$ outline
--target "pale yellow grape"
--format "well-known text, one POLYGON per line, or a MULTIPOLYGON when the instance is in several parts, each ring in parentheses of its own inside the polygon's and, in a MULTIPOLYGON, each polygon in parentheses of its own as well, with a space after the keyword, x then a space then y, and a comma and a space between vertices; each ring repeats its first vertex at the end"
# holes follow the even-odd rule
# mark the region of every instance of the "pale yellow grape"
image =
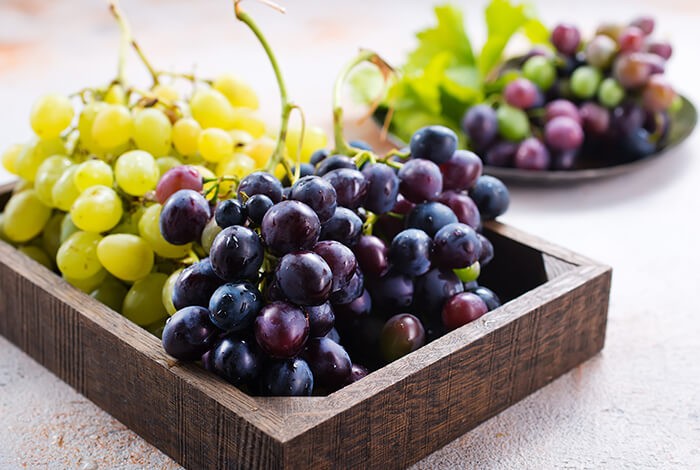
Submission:
POLYGON ((168 278, 165 283, 162 289, 162 302, 165 308, 168 315, 172 316, 177 310, 174 305, 172 298, 175 285, 179 276, 183 270, 183 268, 181 268, 172 273, 168 278))
POLYGON ((198 141, 199 135, 202 129, 199 123, 194 118, 181 118, 173 125, 172 136, 173 144, 176 150, 181 154, 187 156, 192 156, 196 154, 198 150, 198 141))
POLYGON ((165 157, 160 157, 156 159, 156 163, 158 167, 160 175, 163 175, 168 171, 173 168, 184 165, 181 161, 174 157, 170 156, 163 156, 165 157))
POLYGON ((191 112, 194 119, 204 128, 216 127, 226 129, 231 129, 234 118, 234 109, 224 95, 217 90, 206 88, 201 88, 195 92, 190 101, 191 112))
POLYGON ((71 160, 64 156, 55 155, 48 158, 40 165, 35 178, 34 187, 40 200, 46 205, 50 207, 55 207, 52 192, 55 184, 63 174, 72 164, 71 160))
POLYGON ((215 238, 223 229, 217 224, 215 218, 212 218, 205 226, 202 233, 200 241, 203 250, 208 254, 215 238))
POLYGON ((14 144, 5 150, 5 151, 2 155, 1 159, 3 167, 9 172, 13 174, 17 174, 17 161, 25 146, 21 144, 14 144))
MULTIPOLYGON (((256 165, 254 160, 248 156, 242 153, 235 153, 217 164, 216 171, 216 176, 233 176, 240 180, 241 179, 256 170, 256 165)), ((227 193, 236 182, 231 181, 223 181, 220 186, 220 193, 223 194, 227 193)))
POLYGON ((69 127, 74 116, 74 110, 69 98, 63 95, 53 93, 42 96, 35 102, 32 109, 30 118, 31 126, 34 131, 39 137, 49 139, 58 137, 61 133, 69 127))
POLYGON ((148 108, 134 112, 133 123, 133 138, 138 148, 146 151, 155 156, 164 156, 170 153, 172 138, 172 124, 166 115, 160 110, 153 108, 148 108))
POLYGON ((70 212, 70 216, 76 226, 83 231, 100 233, 108 231, 116 226, 122 218, 123 212, 123 208, 121 199, 117 193, 111 188, 106 186, 97 185, 90 187, 81 193, 72 206, 70 212))
POLYGON ((256 169, 260 169, 265 168, 273 153, 276 146, 276 141, 268 136, 262 136, 249 144, 245 149, 245 153, 251 157, 256 162, 256 169))
POLYGON ((118 185, 128 194, 135 196, 143 196, 149 191, 154 189, 158 182, 160 175, 158 167, 153 156, 149 153, 142 150, 134 150, 123 154, 118 158, 114 169, 115 177, 118 185))
POLYGON ((174 245, 167 242, 162 236, 159 223, 162 206, 159 204, 153 204, 146 209, 140 219, 138 226, 139 235, 148 242, 155 253, 160 256, 166 258, 178 259, 187 256, 191 248, 191 244, 181 245, 174 245))
POLYGON ((90 292, 90 296, 94 298, 113 310, 117 312, 121 312, 124 299, 128 291, 128 287, 123 283, 110 275, 107 275, 97 288, 90 292))
POLYGON ((109 104, 122 105, 128 104, 127 103, 126 91, 124 89, 124 87, 119 84, 112 84, 106 92, 103 101, 109 104))
POLYGON ((71 235, 80 231, 73 223, 71 217, 66 214, 61 222, 60 231, 59 242, 59 246, 65 242, 71 235))
POLYGON ((214 80, 213 88, 224 94, 233 107, 243 107, 253 109, 259 109, 259 101, 255 92, 251 86, 239 77, 232 74, 222 74, 214 80))
POLYGON ((66 151, 63 141, 59 138, 51 139, 39 139, 26 145, 16 160, 16 165, 17 175, 28 181, 34 181, 39 167, 44 160, 50 156, 55 155, 64 155, 66 151))
POLYGON ((57 265, 62 274, 67 278, 74 280, 84 280, 97 275, 102 269, 102 265, 98 259, 97 250, 99 243, 104 239, 101 235, 94 233, 78 231, 70 236, 59 248, 56 259, 57 265))
POLYGON ((282 180, 285 176, 289 175, 288 174, 284 166, 280 163, 275 168, 273 172, 273 174, 277 179, 282 180))
POLYGON ((215 128, 209 128, 202 131, 198 138, 198 146, 199 152, 203 159, 209 162, 218 162, 232 154, 234 149, 233 140, 230 134, 223 129, 215 128))
POLYGON ((26 245, 18 248, 18 250, 35 261, 44 266, 51 271, 53 268, 53 264, 49 256, 46 251, 39 247, 31 245, 26 245))
POLYGON ((139 230, 138 226, 141 218, 145 212, 145 208, 143 206, 139 206, 138 208, 125 215, 122 219, 121 223, 109 232, 113 234, 119 233, 123 233, 135 235, 139 235, 139 230))
POLYGON ((80 192, 75 185, 74 180, 74 176, 77 169, 77 164, 66 169, 59 179, 57 180, 52 189, 52 198, 54 206, 55 207, 65 212, 69 211, 73 204, 80 194, 80 192))
POLYGON ((78 129, 80 138, 80 142, 85 149, 94 154, 101 154, 106 150, 99 146, 93 137, 92 129, 97 113, 109 105, 103 102, 93 102, 86 104, 80 114, 78 122, 78 129))
POLYGON ((162 273, 153 273, 134 283, 123 300, 122 313, 128 319, 141 326, 146 326, 168 316, 166 309, 162 301, 162 293, 163 287, 169 276, 162 273))
POLYGON ((248 133, 254 138, 260 138, 266 133, 266 125, 262 118, 253 110, 246 108, 234 108, 233 117, 229 128, 232 129, 242 130, 248 133))
POLYGON ((143 239, 135 235, 127 234, 113 234, 105 237, 99 244, 97 248, 97 255, 99 260, 108 272, 119 279, 126 281, 136 281, 145 277, 151 272, 154 262, 154 255, 153 251, 147 242, 143 239))
POLYGON ((41 237, 41 246, 52 259, 55 259, 61 243, 61 229, 65 214, 56 211, 51 217, 44 228, 41 237))
POLYGON ((87 278, 83 279, 75 279, 68 277, 64 275, 63 277, 68 283, 82 291, 87 294, 88 294, 96 289, 104 282, 108 275, 107 271, 101 268, 96 274, 87 278))
POLYGON ((12 195, 14 195, 27 190, 29 189, 33 189, 34 187, 34 183, 20 178, 14 185, 12 191, 12 195))
POLYGON ((35 190, 30 189, 12 196, 5 207, 4 216, 4 228, 5 234, 11 241, 20 243, 28 241, 40 234, 51 217, 51 208, 42 203, 35 190))
POLYGON ((254 140, 252 136, 248 132, 234 129, 235 130, 228 131, 232 138, 234 146, 234 151, 242 151, 250 145, 254 140))
POLYGON ((106 150, 112 150, 129 142, 133 132, 133 120, 130 111, 126 106, 110 104, 98 111, 94 119, 92 127, 92 137, 97 145, 106 150))
POLYGON ((81 192, 92 186, 100 185, 109 187, 113 186, 114 178, 112 167, 102 160, 88 160, 78 165, 74 175, 74 183, 77 189, 81 192))
POLYGON ((0 240, 1 240, 7 243, 11 243, 11 241, 7 236, 5 233, 4 228, 4 213, 0 212, 0 240))
POLYGON ((174 86, 166 84, 159 84, 152 88, 152 92, 159 100, 164 101, 168 104, 172 104, 180 99, 180 94, 174 86))
MULTIPOLYGON (((301 162, 309 162, 311 155, 317 150, 325 148, 328 142, 326 134, 320 127, 311 126, 307 126, 305 130, 301 150, 301 162)), ((298 159, 298 152, 301 133, 301 129, 297 127, 289 128, 286 140, 286 149, 288 157, 295 163, 298 159)))
MULTIPOLYGON (((202 165, 192 165, 193 168, 197 170, 203 179, 213 179, 217 176, 208 168, 202 165)), ((207 193, 216 183, 215 181, 211 181, 207 183, 204 183, 202 192, 207 193)))

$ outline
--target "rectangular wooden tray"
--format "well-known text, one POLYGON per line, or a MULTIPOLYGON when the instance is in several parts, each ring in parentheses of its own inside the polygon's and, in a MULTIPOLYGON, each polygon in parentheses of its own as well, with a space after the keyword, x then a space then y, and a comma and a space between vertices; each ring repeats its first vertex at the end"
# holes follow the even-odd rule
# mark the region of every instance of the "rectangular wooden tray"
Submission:
MULTIPOLYGON (((164 353, 158 339, 115 312, 64 282, 61 278, 0 241, 0 333, 72 387, 187 468, 401 468, 418 461, 598 353, 604 344, 612 269, 503 224, 487 223, 487 234, 495 246, 496 257, 483 274, 484 282, 508 301, 503 306, 375 372, 364 379, 325 397, 293 398, 250 397, 194 364, 180 364, 164 353)), ((0 208, 7 201, 7 194, 0 198, 0 208)))

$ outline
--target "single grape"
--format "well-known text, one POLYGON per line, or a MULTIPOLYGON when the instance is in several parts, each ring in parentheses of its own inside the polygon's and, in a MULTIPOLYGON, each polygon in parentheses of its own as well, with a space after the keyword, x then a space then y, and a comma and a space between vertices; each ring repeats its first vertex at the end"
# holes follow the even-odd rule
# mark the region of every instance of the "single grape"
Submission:
POLYGON ((322 337, 329 333, 332 330, 335 323, 335 317, 333 308, 329 302, 326 302, 317 306, 305 306, 303 309, 308 317, 310 329, 309 332, 310 338, 322 337))
POLYGON ((264 249, 258 234, 252 230, 241 226, 233 226, 225 229, 216 237, 210 250, 210 258, 212 267, 217 276, 227 281, 252 280, 256 279, 264 257, 264 249))
POLYGON ((60 178, 72 164, 71 160, 64 156, 56 155, 48 158, 42 162, 37 171, 35 176, 34 187, 37 196, 42 203, 49 207, 54 207, 53 194, 53 187, 60 178))
POLYGON ((364 276, 360 270, 356 270, 346 285, 341 289, 331 293, 330 298, 331 303, 335 306, 348 304, 352 302, 362 295, 364 291, 364 276))
POLYGON ((645 41, 645 33, 639 28, 635 26, 630 26, 622 30, 617 40, 619 47, 620 53, 624 54, 627 53, 638 52, 643 49, 645 41))
POLYGON ((18 159, 25 147, 21 144, 14 144, 6 149, 3 153, 1 158, 2 166, 10 173, 16 175, 18 170, 16 165, 18 159))
POLYGON ((51 196, 54 206, 64 212, 68 212, 74 202, 79 197, 80 193, 74 182, 74 176, 78 167, 75 165, 66 169, 54 184, 51 192, 51 196))
POLYGON ((598 91, 598 101, 605 106, 609 108, 613 108, 619 105, 625 96, 625 90, 614 78, 608 77, 602 81, 598 91))
POLYGON ((442 191, 443 187, 443 179, 439 167, 431 161, 422 159, 409 160, 399 171, 398 175, 400 182, 400 191, 403 196, 410 201, 416 203, 427 201, 435 200, 442 191))
POLYGON ((135 282, 131 287, 125 297, 121 311, 124 316, 135 323, 141 326, 145 326, 156 322, 169 316, 162 301, 162 290, 168 277, 166 274, 158 273, 151 273, 142 279, 135 282))
POLYGON ((368 185, 364 206, 366 209, 376 214, 383 214, 390 211, 396 202, 399 190, 399 179, 394 170, 387 165, 381 164, 366 164, 362 170, 362 172, 368 185))
POLYGON ((156 187, 156 200, 161 204, 165 204, 168 198, 176 192, 182 189, 190 189, 199 192, 203 189, 203 182, 201 174, 194 167, 182 165, 171 169, 163 174, 156 187))
POLYGON ((436 125, 421 128, 412 135, 410 142, 410 150, 412 158, 427 159, 439 164, 446 162, 452 155, 457 148, 457 136, 452 130, 443 126, 436 125))
POLYGON ((137 230, 135 234, 144 239, 158 256, 171 259, 179 259, 188 255, 192 246, 191 244, 177 245, 172 244, 165 240, 160 229, 160 222, 162 207, 160 204, 154 204, 145 209, 145 210, 138 220, 137 230))
POLYGON ((99 185, 112 187, 114 180, 113 170, 108 164, 101 160, 88 160, 78 165, 73 177, 76 188, 81 192, 92 186, 99 185))
POLYGON ((321 230, 321 226, 318 216, 308 205, 298 201, 281 201, 266 212, 261 224, 261 233, 267 247, 273 254, 280 256, 295 250, 310 249, 318 241, 321 230))
POLYGON ((134 112, 133 123, 133 139, 136 145, 139 149, 144 150, 155 156, 164 156, 170 153, 172 138, 172 125, 165 113, 158 109, 152 107, 139 110, 134 112))
POLYGON ((246 282, 242 283, 228 283, 221 286, 212 294, 209 304, 210 321, 223 331, 240 331, 246 329, 251 325, 263 306, 263 300, 262 295, 258 289, 251 283, 246 282))
POLYGON ((569 24, 563 23, 558 25, 552 30, 551 37, 551 42, 558 51, 566 55, 574 55, 578 48, 581 40, 580 32, 576 26, 569 24))
POLYGON ((477 261, 471 265, 464 268, 454 269, 454 272, 461 281, 466 284, 477 281, 481 271, 481 264, 477 261))
POLYGON ((415 280, 415 288, 413 309, 418 312, 425 318, 435 318, 439 316, 445 302, 454 295, 463 291, 463 283, 451 269, 444 270, 435 268, 429 271, 415 280))
POLYGON ((263 194, 267 196, 276 204, 282 200, 282 185, 280 181, 268 173, 264 172, 254 172, 242 179, 238 188, 238 197, 239 201, 246 202, 243 196, 250 197, 256 194, 263 194))
POLYGON ((655 21, 653 17, 647 16, 640 16, 631 22, 630 25, 634 26, 640 29, 644 35, 650 35, 654 30, 655 25, 655 21))
MULTIPOLYGON (((608 131, 610 123, 610 113, 607 109, 593 102, 588 102, 581 105, 580 109, 580 113, 583 123, 583 130, 590 136, 602 136, 608 131)), ((575 150, 572 148, 570 149, 558 149, 561 150, 575 150)))
POLYGON ((38 100, 34 104, 31 111, 30 122, 32 128, 37 135, 42 138, 54 138, 59 136, 70 124, 74 116, 74 109, 68 97, 58 94, 48 94, 43 96, 38 100))
POLYGON ((223 229, 235 225, 244 225, 247 217, 246 211, 242 204, 236 200, 230 199, 221 202, 217 205, 214 216, 217 225, 223 229))
POLYGON ((470 190, 469 195, 479 209, 482 220, 490 220, 494 219, 505 212, 509 205, 509 194, 505 185, 495 177, 484 175, 479 178, 474 187, 470 190))
POLYGON ((457 217, 458 222, 465 224, 476 230, 480 228, 481 224, 481 217, 478 208, 472 199, 466 194, 453 191, 446 191, 439 196, 438 201, 451 209, 457 217))
POLYGON ((594 67, 588 66, 581 66, 574 71, 571 77, 571 89, 574 95, 580 98, 586 99, 595 96, 602 78, 600 71, 594 67))
POLYGON ((309 340, 303 353, 303 357, 311 368, 316 384, 327 388, 333 392, 343 386, 347 381, 351 373, 352 363, 348 354, 342 346, 330 339, 321 337, 322 338, 313 338, 309 340))
POLYGON ((655 74, 650 77, 644 88, 642 97, 644 108, 649 111, 656 112, 665 111, 670 108, 677 95, 671 85, 667 78, 659 74, 655 74))
POLYGON ((183 189, 174 193, 166 202, 161 212, 160 223, 161 232, 165 240, 174 245, 184 245, 199 239, 204 228, 211 216, 211 212, 208 201, 199 192, 188 189, 183 189))
POLYGON ((624 156, 631 160, 635 160, 640 159, 652 154, 656 151, 656 144, 651 139, 649 132, 643 128, 637 128, 627 135, 623 137, 619 143, 624 156))
POLYGON ((530 58, 522 65, 522 72, 524 77, 529 80, 542 90, 548 90, 553 84, 556 78, 556 69, 551 58, 544 56, 538 55, 530 58))
POLYGON ((224 282, 214 271, 209 258, 206 258, 185 268, 178 277, 173 287, 172 300, 174 306, 177 310, 190 306, 195 306, 208 307, 210 298, 213 294, 224 282))
POLYGON ((548 103, 546 106, 545 122, 548 122, 557 117, 562 116, 571 118, 580 124, 581 120, 578 109, 575 104, 568 100, 558 99, 548 103))
POLYGON ((337 198, 337 205, 351 209, 356 209, 363 203, 368 191, 368 183, 361 172, 351 169, 344 168, 328 172, 323 177, 335 190, 337 198))
POLYGON ((267 213, 274 205, 271 199, 267 196, 263 194, 257 194, 250 197, 246 202, 244 207, 245 211, 253 226, 259 227, 262 223, 262 221, 267 213))
POLYGON ((516 168, 533 171, 542 171, 546 170, 550 167, 551 159, 549 151, 541 141, 534 137, 530 137, 521 142, 514 158, 514 165, 516 168))
POLYGON ((302 350, 307 340, 309 332, 309 323, 304 313, 300 308, 284 302, 273 302, 264 306, 254 323, 255 338, 258 344, 268 355, 279 358, 293 357, 302 350))
POLYGON ((215 344, 210 353, 211 370, 218 375, 234 385, 252 384, 258 377, 263 365, 263 358, 255 343, 248 339, 236 337, 225 337, 215 344))
POLYGON ((91 296, 116 312, 121 313, 124 300, 129 290, 124 284, 112 276, 108 276, 97 288, 90 293, 91 296))
POLYGON ((285 296, 292 302, 298 305, 319 305, 325 302, 331 293, 333 282, 333 277, 330 267, 323 258, 315 253, 307 251, 299 251, 284 255, 280 261, 275 273, 275 279, 285 296))
POLYGON ((182 268, 173 272, 168 278, 162 289, 161 294, 161 299, 166 310, 168 315, 172 316, 177 310, 175 307, 173 300, 173 295, 175 288, 175 286, 181 273, 182 273, 183 269, 182 268))
POLYGON ((638 129, 643 125, 645 118, 645 113, 641 107, 636 104, 628 102, 613 109, 610 124, 611 129, 615 135, 624 136, 628 136, 638 129))
POLYGON ((199 133, 197 146, 200 154, 205 161, 216 163, 221 161, 234 153, 234 143, 230 134, 223 129, 211 127, 203 130, 199 133))
POLYGON ((428 271, 430 267, 430 255, 432 248, 432 240, 424 231, 416 229, 409 228, 398 234, 392 241, 389 250, 389 259, 392 266, 397 272, 411 276, 418 276, 428 271))
POLYGON ((322 225, 320 235, 320 240, 335 240, 349 247, 353 247, 357 242, 362 232, 362 221, 352 210, 342 207, 338 207, 332 217, 322 225))
POLYGON ((29 182, 33 182, 40 166, 47 158, 53 155, 65 155, 67 151, 61 138, 55 138, 53 139, 41 139, 35 140, 24 146, 22 150, 16 159, 15 164, 16 173, 20 178, 29 182))
MULTIPOLYGON (((553 119, 545 125, 544 134, 544 138, 548 146, 555 150, 572 150, 578 148, 583 144, 584 134, 579 123, 568 117, 561 116, 553 119)), ((542 163, 549 165, 549 156, 547 153, 546 157, 531 158, 531 162, 542 163)), ((541 154, 541 150, 547 150, 543 147, 539 149, 533 141, 531 147, 534 152, 541 154)), ((516 163, 518 158, 516 153, 516 163)), ((537 169, 542 169, 539 165, 537 169)))
POLYGON ((479 176, 481 176, 483 166, 480 158, 472 152, 465 150, 458 150, 445 162, 439 166, 443 176, 443 190, 466 190, 473 186, 479 176))
POLYGON ((251 86, 238 76, 231 74, 224 74, 217 76, 213 83, 213 88, 223 94, 228 100, 233 107, 242 107, 252 109, 258 109, 259 105, 258 97, 251 86))
POLYGON ((464 116, 462 122, 462 129, 477 149, 483 149, 490 145, 495 139, 498 133, 498 125, 496 113, 489 105, 484 104, 480 104, 470 108, 464 116))
POLYGON ((337 193, 333 184, 324 176, 323 178, 316 176, 305 176, 301 178, 292 186, 289 198, 304 203, 316 213, 320 222, 322 223, 328 220, 335 212, 337 205, 337 193))
POLYGON ((110 230, 116 226, 122 218, 123 212, 122 200, 116 192, 110 187, 97 185, 87 188, 74 202, 70 211, 70 216, 74 223, 79 229, 90 232, 105 232, 110 230))
POLYGON ((173 126, 172 131, 172 139, 173 145, 178 152, 184 156, 191 157, 197 154, 198 150, 198 146, 199 136, 202 130, 200 124, 192 118, 187 117, 178 120, 173 126))
POLYGON ((198 306, 190 306, 182 309, 175 313, 166 323, 162 336, 162 344, 166 353, 182 361, 193 361, 199 359, 208 350, 212 347, 221 332, 210 322, 208 309, 198 306))
POLYGON ((13 195, 7 203, 4 209, 4 232, 8 239, 16 243, 26 242, 34 238, 40 234, 51 218, 51 208, 42 203, 34 189, 29 189, 13 195))
POLYGON ((154 255, 153 251, 147 242, 138 236, 129 234, 111 234, 103 238, 99 243, 97 247, 97 256, 100 262, 108 272, 119 279, 126 281, 135 281, 145 278, 151 271, 154 264, 154 255))
POLYGON ((646 60, 644 55, 640 53, 633 53, 620 56, 615 62, 613 68, 613 77, 626 89, 635 89, 644 86, 648 81, 651 74, 651 64, 646 60))
MULTIPOLYGON (((62 243, 58 251, 56 261, 58 267, 62 274, 69 278, 77 280, 83 280, 97 275, 103 268, 98 258, 97 252, 97 248, 102 238, 99 234, 84 232, 76 232, 69 237, 66 241, 62 243)), ((4 216, 7 217, 7 211, 4 216)))
POLYGON ((672 47, 669 42, 655 41, 651 41, 647 44, 646 49, 649 53, 654 54, 664 59, 664 60, 668 60, 671 56, 673 51, 672 47))
POLYGON ((429 202, 416 205, 407 215, 405 219, 405 224, 406 228, 412 228, 421 230, 426 233, 429 237, 433 237, 440 228, 448 224, 455 223, 458 221, 457 217, 451 209, 447 206, 438 202, 429 202))
POLYGON ((367 376, 371 372, 367 368, 361 365, 353 363, 351 368, 351 372, 347 380, 346 385, 357 382, 367 376))
POLYGON ((190 101, 190 107, 193 117, 204 129, 211 128, 229 129, 233 127, 234 115, 234 109, 224 95, 220 92, 214 89, 200 88, 195 92, 190 101))
POLYGON ((335 170, 344 168, 358 170, 357 166, 351 158, 343 155, 332 155, 321 160, 316 166, 316 170, 315 174, 318 176, 323 176, 328 173, 335 170))
POLYGON ((483 267, 490 263, 494 257, 494 249, 493 245, 489 239, 480 233, 477 234, 477 235, 481 243, 481 249, 478 260, 482 268, 483 267))
POLYGON ((380 344, 382 356, 385 361, 391 362, 416 350, 425 344, 425 331, 421 322, 415 316, 406 313, 393 316, 386 323, 381 331, 380 344))
POLYGON ((110 104, 99 110, 95 115, 91 130, 91 134, 96 145, 105 150, 112 150, 122 146, 128 143, 132 136, 133 130, 133 120, 129 109, 123 105, 116 105, 110 104))
POLYGON ((353 275, 357 266, 357 261, 353 252, 348 247, 337 241, 328 240, 319 242, 311 249, 327 262, 332 274, 332 287, 331 292, 335 292, 346 287, 353 275))
POLYGON ((379 311, 387 313, 395 313, 407 309, 413 303, 414 285, 410 277, 394 271, 390 271, 386 275, 371 283, 367 287, 371 295, 372 304, 379 311))
POLYGON ((381 239, 375 236, 369 235, 364 235, 359 238, 358 243, 354 246, 354 251, 357 263, 365 276, 376 277, 381 277, 389 270, 388 251, 386 243, 381 239))
POLYGON ((486 305, 489 311, 493 310, 501 306, 501 302, 497 295, 491 290, 483 286, 479 286, 474 289, 471 292, 479 296, 486 305))
POLYGON ((311 164, 315 167, 318 166, 319 163, 324 160, 330 156, 330 151, 326 149, 319 149, 314 152, 311 156, 309 162, 311 164))
POLYGON ((160 177, 159 170, 154 158, 147 152, 140 150, 135 150, 124 153, 118 158, 114 169, 114 173, 117 184, 128 194, 135 196, 143 196, 149 191, 154 190, 160 177))
POLYGON ((265 394, 271 396, 311 396, 314 385, 314 377, 308 364, 303 359, 297 358, 293 358, 282 361, 274 362, 268 366, 262 378, 262 389, 265 394))
POLYGON ((442 319, 443 323, 450 331, 458 328, 479 318, 488 312, 488 308, 484 301, 476 294, 469 292, 464 292, 456 295, 447 300, 442 310, 442 319))
POLYGON ((433 260, 436 265, 445 269, 450 269, 465 268, 475 263, 479 258, 482 249, 480 240, 476 232, 470 226, 460 223, 452 223, 444 226, 435 234, 433 248, 433 260))
POLYGON ((537 103, 539 92, 537 88, 531 81, 526 78, 517 78, 506 85, 503 94, 504 100, 510 105, 516 108, 523 109, 528 109, 532 107, 537 103))
POLYGON ((618 52, 618 46, 615 40, 605 35, 597 35, 586 45, 585 52, 585 57, 588 64, 599 69, 605 69, 609 67, 618 52))
POLYGON ((514 141, 519 141, 530 135, 530 126, 528 118, 523 110, 507 105, 501 105, 496 112, 500 135, 507 140, 514 141))
POLYGON ((484 158, 484 162, 486 165, 500 167, 508 167, 512 166, 515 154, 518 148, 518 142, 502 141, 496 143, 486 151, 484 158))
MULTIPOLYGON (((62 224, 65 217, 65 215, 59 212, 55 212, 48 221, 43 230, 41 236, 41 246, 54 261, 56 259, 56 255, 61 243, 60 237, 62 224)), ((0 233, 4 233, 4 229, 0 228, 0 233)))

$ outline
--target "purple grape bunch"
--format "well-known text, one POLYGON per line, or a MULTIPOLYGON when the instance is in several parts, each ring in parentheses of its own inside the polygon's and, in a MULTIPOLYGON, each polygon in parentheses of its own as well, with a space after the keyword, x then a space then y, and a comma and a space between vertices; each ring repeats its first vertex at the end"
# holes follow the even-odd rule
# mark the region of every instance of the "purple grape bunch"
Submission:
POLYGON ((581 160, 595 159, 598 165, 607 166, 643 158, 657 151, 665 145, 672 122, 672 110, 680 104, 679 98, 664 74, 666 63, 672 54, 671 44, 651 37, 655 27, 654 18, 643 16, 627 24, 602 24, 588 42, 584 41, 578 27, 565 23, 559 24, 552 30, 550 39, 552 50, 537 48, 517 60, 510 61, 503 69, 503 73, 518 75, 489 98, 495 105, 479 104, 467 110, 462 121, 462 129, 468 138, 470 147, 481 155, 486 165, 534 171, 569 170, 579 167, 581 160))
POLYGON ((334 154, 324 149, 314 153, 306 175, 292 183, 288 177, 284 183, 266 172, 251 173, 240 181, 234 198, 209 202, 202 193, 187 189, 173 192, 164 205, 178 211, 175 217, 166 209, 160 219, 163 237, 175 244, 198 243, 206 225, 216 224, 220 229, 204 258, 183 270, 172 288, 172 301, 177 310, 163 329, 162 341, 165 352, 182 361, 201 360, 204 367, 253 395, 305 395, 329 393, 363 378, 372 370, 409 353, 450 330, 475 320, 501 304, 496 293, 477 283, 480 272, 493 259, 493 246, 482 233, 482 222, 499 216, 509 207, 508 191, 498 179, 482 175, 482 160, 470 151, 457 149, 456 133, 442 126, 428 126, 416 132, 406 153, 379 158, 366 147, 354 156, 334 154), (183 227, 182 220, 197 221, 183 227))

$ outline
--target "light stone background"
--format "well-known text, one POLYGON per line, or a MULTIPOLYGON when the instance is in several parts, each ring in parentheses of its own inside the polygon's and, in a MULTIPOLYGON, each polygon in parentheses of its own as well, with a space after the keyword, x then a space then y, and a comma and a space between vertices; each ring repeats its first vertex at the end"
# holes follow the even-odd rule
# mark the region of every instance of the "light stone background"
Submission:
MULTIPOLYGON (((512 208, 502 220, 615 267, 607 341, 603 353, 417 464, 415 468, 635 468, 700 468, 700 350, 698 217, 700 206, 700 133, 695 133, 683 146, 630 175, 569 188, 553 189, 512 188, 512 208)), ((176 468, 176 464, 0 337, 0 468, 176 468)), ((36 95, 51 90, 71 92, 84 86, 102 84, 113 77, 116 59, 117 31, 102 0, 0 0, 0 141, 3 146, 29 138, 28 111, 36 95)), ((329 128, 331 83, 340 67, 361 46, 374 48, 396 64, 413 44, 412 32, 432 22, 431 1, 285 1, 289 11, 284 17, 252 1, 246 5, 267 32, 281 59, 293 98, 303 105, 309 120, 329 128)), ((270 70, 251 34, 233 19, 229 1, 130 0, 123 3, 142 46, 161 68, 193 69, 208 77, 222 71, 236 71, 254 82, 269 120, 277 117, 275 88, 270 70)), ((576 22, 589 29, 600 19, 626 19, 646 11, 658 17, 660 34, 671 39, 676 49, 668 73, 679 89, 700 104, 697 74, 700 6, 696 0, 591 0, 572 2, 540 0, 537 9, 549 24, 562 19, 576 22)), ((463 0, 475 37, 483 38, 482 3, 463 0)), ((350 128, 349 134, 366 138, 375 131, 368 125, 350 128)), ((134 61, 128 71, 137 81, 146 77, 134 61)), ((0 172, 0 183, 9 179, 0 172)))

